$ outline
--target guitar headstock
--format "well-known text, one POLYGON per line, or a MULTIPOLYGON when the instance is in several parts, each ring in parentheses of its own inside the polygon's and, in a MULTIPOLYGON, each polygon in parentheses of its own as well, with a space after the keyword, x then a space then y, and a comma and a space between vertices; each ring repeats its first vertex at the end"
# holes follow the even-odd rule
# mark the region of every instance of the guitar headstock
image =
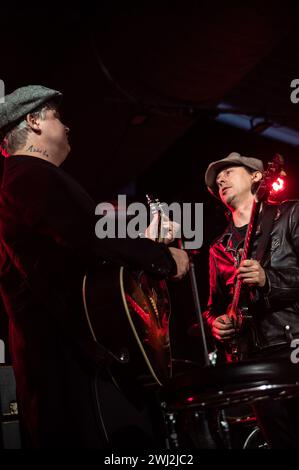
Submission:
POLYGON ((284 189, 284 178, 286 174, 284 170, 284 161, 283 157, 279 154, 275 154, 272 161, 268 162, 267 169, 263 172, 263 176, 258 188, 255 194, 258 200, 261 201, 272 198, 275 199, 276 194, 284 189))
POLYGON ((147 202, 150 208, 153 215, 154 215, 159 212, 161 213, 165 212, 163 210, 163 205, 159 200, 158 198, 154 198, 152 194, 146 194, 146 196, 147 202))
POLYGON ((167 231, 164 226, 163 223, 166 219, 169 220, 164 209, 165 205, 165 204, 161 203, 158 198, 154 198, 151 194, 146 194, 146 198, 152 214, 154 216, 158 214, 158 223, 156 229, 155 240, 159 242, 163 242, 167 234, 167 231))

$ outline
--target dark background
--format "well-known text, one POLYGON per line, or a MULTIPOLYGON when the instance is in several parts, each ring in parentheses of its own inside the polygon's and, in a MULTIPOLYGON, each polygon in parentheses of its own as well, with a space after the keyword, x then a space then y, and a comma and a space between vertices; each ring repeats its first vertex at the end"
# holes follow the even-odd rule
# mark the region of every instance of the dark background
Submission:
MULTIPOLYGON (((62 112, 64 121, 70 128, 71 153, 64 167, 90 192, 97 202, 116 198, 119 193, 126 193, 130 199, 144 201, 145 192, 150 191, 166 202, 204 202, 204 242, 196 263, 197 276, 202 308, 206 304, 208 284, 207 257, 209 244, 223 229, 225 222, 222 206, 210 197, 204 185, 204 173, 208 163, 236 150, 243 155, 261 157, 266 164, 277 151, 285 157, 288 176, 288 187, 285 197, 298 197, 299 164, 298 159, 299 134, 291 146, 285 133, 282 140, 265 138, 263 129, 255 129, 254 125, 261 120, 270 128, 299 130, 298 106, 290 101, 290 82, 299 76, 299 51, 298 8, 291 2, 252 2, 245 4, 234 2, 215 3, 202 1, 176 2, 128 2, 103 1, 93 5, 84 1, 70 6, 51 4, 37 6, 1 4, 0 76, 8 94, 21 85, 40 84, 61 90, 64 94, 62 112), (220 103, 227 103, 235 108, 235 116, 251 115, 251 128, 243 130, 218 120, 220 103)), ((172 327, 173 349, 175 357, 196 358, 201 344, 187 333, 195 318, 189 279, 185 279, 182 283, 170 286, 173 308, 172 327)), ((5 338, 6 322, 2 315, 0 337, 5 338)))

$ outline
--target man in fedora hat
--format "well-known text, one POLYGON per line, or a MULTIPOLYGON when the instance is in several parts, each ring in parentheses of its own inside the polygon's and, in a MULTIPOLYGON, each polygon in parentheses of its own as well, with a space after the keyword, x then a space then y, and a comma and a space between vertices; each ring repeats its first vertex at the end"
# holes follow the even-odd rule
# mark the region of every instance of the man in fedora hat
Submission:
POLYGON ((144 238, 130 239, 97 238, 95 232, 95 203, 82 187, 59 167, 70 152, 69 128, 62 123, 59 114, 60 92, 40 85, 30 85, 18 89, 6 96, 0 107, 1 152, 5 157, 0 196, 0 235, 1 295, 9 318, 10 346, 16 381, 19 408, 22 418, 25 445, 31 447, 48 448, 102 448, 115 445, 145 445, 155 438, 149 414, 142 396, 138 396, 138 407, 132 397, 120 393, 113 380, 105 371, 105 358, 91 358, 84 334, 91 335, 83 321, 81 287, 85 270, 98 259, 145 271, 164 278, 182 278, 188 270, 188 258, 186 252, 144 238), (105 408, 103 417, 103 396, 112 399, 105 408), (114 424, 105 422, 107 414, 114 424))
MULTIPOLYGON (((287 201, 271 206, 272 219, 267 239, 266 219, 269 215, 269 205, 264 204, 262 210, 259 214, 257 229, 254 235, 252 257, 240 262, 241 252, 249 221, 257 187, 263 176, 263 164, 260 159, 243 156, 236 152, 232 152, 226 157, 211 163, 206 170, 205 181, 208 189, 213 196, 221 201, 230 212, 231 219, 224 233, 213 242, 210 248, 210 293, 207 310, 203 314, 221 357, 221 350, 227 352, 226 357, 231 359, 237 344, 240 354, 241 360, 246 358, 264 361, 271 357, 291 362, 292 344, 293 339, 299 338, 299 318, 298 314, 299 294, 299 201, 287 201), (229 313, 229 308, 233 295, 236 278, 242 280, 241 301, 249 310, 250 315, 240 328, 229 313), (266 249, 260 261, 254 258, 264 235, 266 249)), ((299 403, 297 399, 283 402, 271 401, 254 408, 270 448, 299 448, 299 403)))

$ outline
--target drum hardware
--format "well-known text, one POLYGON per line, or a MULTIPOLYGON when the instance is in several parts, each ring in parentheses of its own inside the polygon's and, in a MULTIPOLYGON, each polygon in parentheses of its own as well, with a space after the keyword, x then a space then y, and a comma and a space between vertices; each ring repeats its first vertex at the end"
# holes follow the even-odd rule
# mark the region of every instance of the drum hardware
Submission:
POLYGON ((257 419, 251 406, 244 404, 240 405, 227 408, 226 419, 230 431, 231 445, 233 449, 267 449, 268 446, 257 423, 257 419))
POLYGON ((166 448, 175 450, 187 448, 196 449, 268 449, 268 446, 257 423, 255 416, 249 414, 251 412, 248 408, 248 416, 244 416, 234 417, 230 416, 230 408, 217 410, 209 416, 209 414, 203 415, 203 412, 195 409, 187 409, 174 412, 168 412, 166 401, 162 405, 164 418, 166 426, 167 440, 166 448))
POLYGON ((246 439, 242 448, 243 449, 269 449, 268 445, 262 437, 260 427, 256 426, 246 439))
POLYGON ((268 448, 252 416, 233 420, 228 416, 226 410, 233 405, 249 405, 271 399, 277 400, 295 397, 299 395, 299 367, 287 360, 269 359, 263 362, 255 360, 205 367, 196 366, 189 363, 185 371, 180 370, 174 377, 166 390, 166 411, 170 416, 173 427, 171 433, 175 435, 175 445, 185 443, 189 435, 191 436, 189 440, 195 448, 202 448, 204 441, 209 445, 209 435, 202 432, 204 428, 203 423, 206 416, 218 413, 218 422, 213 428, 217 429, 218 439, 212 434, 218 448, 243 448, 268 448), (237 424, 242 428, 242 446, 237 436, 238 447, 236 447, 236 434, 237 424), (243 436, 250 430, 250 435, 243 436))
POLYGON ((220 436, 221 436, 224 443, 224 447, 228 449, 232 449, 231 435, 230 432, 230 426, 227 419, 226 413, 224 409, 221 409, 219 413, 219 426, 220 436))
POLYGON ((228 391, 219 390, 189 395, 181 401, 174 403, 174 409, 179 409, 183 407, 190 408, 212 408, 210 407, 219 408, 224 408, 228 406, 243 403, 252 404, 262 400, 275 399, 286 399, 298 396, 299 392, 299 383, 295 384, 289 384, 285 383, 283 384, 266 385, 254 386, 249 388, 239 389, 228 391))
POLYGON ((170 412, 164 409, 164 421, 166 426, 167 440, 166 448, 175 450, 188 448, 195 449, 216 449, 217 447, 215 440, 210 429, 208 419, 205 412, 198 410, 193 410, 190 409, 186 410, 182 410, 175 412, 170 412))
POLYGON ((176 413, 172 412, 168 412, 164 410, 163 414, 166 427, 166 431, 167 435, 168 436, 166 445, 167 449, 177 449, 180 447, 178 439, 177 428, 176 429, 177 418, 176 413))

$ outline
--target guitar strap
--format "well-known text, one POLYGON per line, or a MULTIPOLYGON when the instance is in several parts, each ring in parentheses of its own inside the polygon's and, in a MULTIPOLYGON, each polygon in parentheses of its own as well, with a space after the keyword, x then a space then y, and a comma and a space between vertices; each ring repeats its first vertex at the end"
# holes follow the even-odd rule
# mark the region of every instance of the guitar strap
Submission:
POLYGON ((266 252, 269 242, 271 233, 273 228, 278 206, 275 204, 265 204, 262 211, 261 232, 260 238, 259 238, 257 247, 255 255, 255 259, 262 265, 265 260, 265 256, 266 252))

